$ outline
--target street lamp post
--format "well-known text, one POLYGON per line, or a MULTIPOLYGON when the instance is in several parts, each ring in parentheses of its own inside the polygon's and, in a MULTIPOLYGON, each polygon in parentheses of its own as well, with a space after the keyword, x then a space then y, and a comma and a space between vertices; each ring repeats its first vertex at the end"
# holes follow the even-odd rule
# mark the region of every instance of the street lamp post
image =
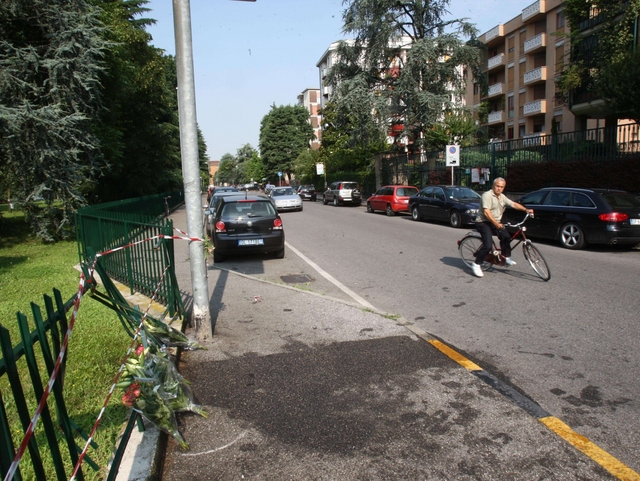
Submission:
MULTIPOLYGON (((199 165, 194 73, 190 8, 190 0, 173 0, 174 24, 178 88, 178 100, 181 153, 188 236, 200 238, 203 234, 203 227, 199 165)), ((215 325, 211 325, 211 319, 203 242, 190 241, 189 247, 193 300, 193 310, 192 321, 199 341, 205 341, 213 335, 215 325)), ((253 2, 257 0, 235 0, 253 2)))
MULTIPOLYGON (((181 151, 185 202, 187 217, 187 228, 189 237, 201 237, 203 233, 202 207, 199 165, 193 56, 189 0, 173 0, 174 24, 178 88, 178 101, 181 151)), ((189 250, 193 300, 192 323, 199 341, 206 341, 212 336, 214 327, 211 323, 206 267, 203 242, 199 241, 189 241, 189 250)))

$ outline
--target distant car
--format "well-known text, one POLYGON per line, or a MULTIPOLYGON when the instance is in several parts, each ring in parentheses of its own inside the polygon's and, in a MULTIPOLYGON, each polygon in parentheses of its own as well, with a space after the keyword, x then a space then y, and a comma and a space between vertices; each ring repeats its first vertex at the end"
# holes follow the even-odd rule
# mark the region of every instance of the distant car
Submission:
POLYGON ((285 236, 282 221, 272 202, 268 197, 258 194, 222 197, 219 202, 213 215, 213 224, 214 228, 211 237, 214 248, 213 256, 215 262, 222 262, 226 256, 250 253, 273 253, 276 258, 284 258, 285 252, 285 236))
POLYGON ((311 185, 300 185, 297 189, 297 193, 303 200, 307 199, 315 202, 317 199, 317 195, 316 191, 315 186, 311 185))
POLYGON ((333 182, 323 194, 323 204, 325 205, 331 202, 336 206, 349 203, 350 204, 361 205, 362 199, 362 195, 360 186, 358 182, 350 181, 340 181, 338 182, 333 182))
POLYGON ((275 206, 278 211, 295 210, 303 211, 302 198, 296 193, 292 187, 275 187, 271 189, 270 194, 269 194, 275 206))
POLYGON ((426 219, 447 222, 456 229, 462 226, 475 224, 475 219, 480 208, 481 196, 470 188, 462 186, 453 186, 435 185, 426 187, 409 199, 409 207, 413 220, 418 221, 426 219))
MULTIPOLYGON (((567 249, 580 249, 589 244, 625 244, 634 245, 640 243, 640 199, 635 195, 620 190, 549 187, 528 193, 517 201, 523 205, 534 210, 534 217, 527 220, 527 236, 557 240, 567 249)), ((503 223, 515 223, 522 220, 522 213, 513 209, 507 209, 503 216, 503 223)))
POLYGON ((388 216, 393 216, 400 212, 408 212, 408 205, 409 197, 418 193, 418 189, 412 186, 396 185, 382 186, 376 193, 367 199, 367 211, 371 213, 375 211, 385 211, 388 216))

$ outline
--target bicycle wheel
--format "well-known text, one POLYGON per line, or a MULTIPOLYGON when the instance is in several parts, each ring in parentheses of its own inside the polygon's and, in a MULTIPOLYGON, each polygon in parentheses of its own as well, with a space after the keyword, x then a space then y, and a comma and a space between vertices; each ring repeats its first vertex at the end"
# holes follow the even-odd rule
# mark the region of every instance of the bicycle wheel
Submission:
POLYGON ((542 255, 535 246, 529 243, 525 243, 523 246, 523 250, 524 256, 538 276, 545 281, 549 280, 551 276, 549 268, 545 260, 542 255))
MULTIPOLYGON (((461 240, 459 245, 459 249, 461 258, 466 265, 470 268, 475 262, 476 252, 482 247, 483 243, 481 238, 473 235, 468 235, 461 240)), ((486 270, 492 265, 488 262, 483 262, 481 266, 482 270, 486 270)))

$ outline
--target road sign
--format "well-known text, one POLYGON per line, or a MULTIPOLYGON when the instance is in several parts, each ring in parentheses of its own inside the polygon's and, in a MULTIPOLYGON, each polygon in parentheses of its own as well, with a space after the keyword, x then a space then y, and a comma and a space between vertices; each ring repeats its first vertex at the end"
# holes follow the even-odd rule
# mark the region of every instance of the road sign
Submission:
POLYGON ((281 171, 277 173, 278 177, 281 177, 282 176, 282 172, 281 171))
POLYGON ((460 149, 459 145, 446 145, 446 166, 456 167, 460 165, 460 149))

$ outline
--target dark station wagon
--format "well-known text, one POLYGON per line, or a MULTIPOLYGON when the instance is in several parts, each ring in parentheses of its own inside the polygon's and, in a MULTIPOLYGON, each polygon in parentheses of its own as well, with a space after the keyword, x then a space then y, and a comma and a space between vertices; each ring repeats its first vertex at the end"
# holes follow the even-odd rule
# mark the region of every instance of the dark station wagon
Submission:
MULTIPOLYGON (((552 187, 538 190, 524 195, 518 202, 534 210, 535 216, 527 221, 527 234, 534 237, 558 240, 567 249, 580 249, 588 244, 627 244, 632 245, 640 243, 640 199, 636 196, 620 190, 567 188, 552 187)), ((502 222, 518 222, 522 217, 520 212, 513 209, 506 209, 502 222)))

